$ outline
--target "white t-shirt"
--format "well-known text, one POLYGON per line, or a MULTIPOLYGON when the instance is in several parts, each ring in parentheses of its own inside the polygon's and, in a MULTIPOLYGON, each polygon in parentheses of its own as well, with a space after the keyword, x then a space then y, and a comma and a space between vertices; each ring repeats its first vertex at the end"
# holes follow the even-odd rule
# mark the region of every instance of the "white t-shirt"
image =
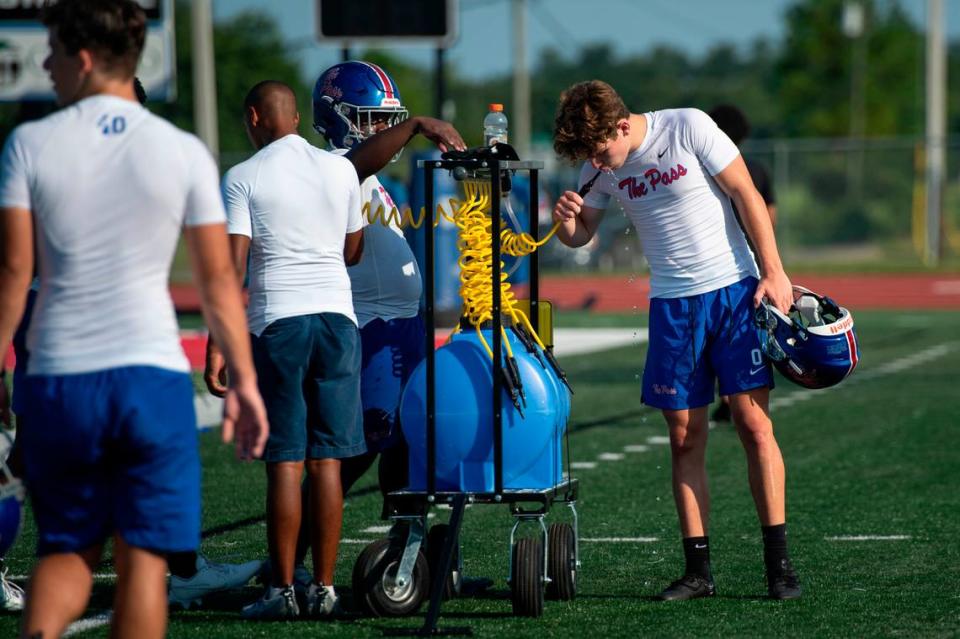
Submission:
MULTIPOLYGON (((758 276, 756 264, 733 210, 732 202, 712 177, 727 167, 739 154, 738 149, 707 115, 698 109, 676 109, 645 113, 648 129, 642 145, 629 155, 624 165, 611 174, 601 174, 584 200, 586 206, 603 210, 607 207, 610 196, 615 196, 638 231, 644 253, 651 270, 651 297, 673 298, 691 296, 719 289, 749 276, 758 276)), ((579 183, 584 184, 597 173, 588 161, 582 168, 579 183)))
POLYGON ((248 319, 251 332, 259 336, 270 323, 286 317, 327 312, 343 314, 355 322, 350 283, 343 254, 345 235, 362 229, 360 184, 355 169, 348 160, 315 147, 298 135, 292 134, 270 143, 246 161, 230 169, 224 177, 222 189, 228 217, 228 233, 251 237, 248 319))
MULTIPOLYGON (((386 320, 415 317, 419 311, 422 284, 418 265, 401 229, 393 218, 389 218, 391 212, 397 205, 376 176, 369 176, 361 185, 363 203, 369 203, 370 216, 374 216, 381 206, 383 211, 373 224, 368 224, 368 219, 364 216, 364 249, 360 263, 348 268, 352 288, 354 308, 360 328, 375 319, 386 320), (380 220, 390 219, 390 226, 384 226, 380 220)), ((346 148, 331 151, 338 155, 346 154, 346 148)))
POLYGON ((19 126, 7 139, 0 162, 0 206, 31 209, 37 238, 40 289, 26 343, 31 353, 28 374, 59 375, 98 371, 122 366, 146 365, 181 371, 190 370, 179 340, 177 321, 168 288, 169 269, 183 225, 223 224, 226 218, 218 189, 218 172, 211 155, 197 138, 180 130, 131 101, 112 96, 100 95, 86 98, 43 119, 19 126))

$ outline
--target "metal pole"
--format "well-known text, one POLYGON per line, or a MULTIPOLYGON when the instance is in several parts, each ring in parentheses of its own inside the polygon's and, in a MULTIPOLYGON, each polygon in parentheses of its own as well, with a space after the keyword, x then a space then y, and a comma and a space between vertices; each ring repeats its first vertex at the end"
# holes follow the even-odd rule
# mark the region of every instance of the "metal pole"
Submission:
POLYGON ((493 398, 492 408, 493 412, 494 489, 495 495, 501 495, 503 491, 502 411, 502 394, 501 371, 503 364, 501 336, 501 256, 500 243, 501 221, 500 211, 501 203, 501 179, 500 164, 498 160, 491 160, 491 217, 492 275, 491 279, 492 295, 492 340, 493 360, 492 364, 493 398))
POLYGON ((443 48, 439 47, 435 51, 435 92, 434 107, 435 117, 439 118, 443 118, 443 108, 446 97, 444 66, 445 52, 443 48))
POLYGON ((424 167, 425 190, 425 240, 424 273, 425 316, 426 394, 426 446, 427 450, 426 479, 427 493, 432 496, 436 491, 436 392, 435 385, 436 381, 434 308, 434 259, 434 172, 431 162, 424 167))
POLYGON ((945 18, 943 0, 927 0, 926 94, 926 231, 924 257, 926 265, 933 266, 938 265, 941 255, 941 228, 945 166, 946 102, 946 53, 944 27, 945 18))
POLYGON ((341 49, 341 58, 342 62, 348 62, 351 58, 351 50, 349 44, 345 44, 341 49))
POLYGON ((219 158, 216 81, 214 61, 214 51, 211 0, 195 0, 191 4, 193 90, 194 119, 197 135, 206 145, 215 158, 219 158))
MULTIPOLYGON (((530 321, 533 329, 539 333, 540 328, 539 323, 539 249, 529 255, 529 279, 530 321)), ((531 169, 529 173, 529 232, 535 242, 539 240, 539 213, 538 209, 539 203, 538 193, 539 185, 539 169, 531 169)))
POLYGON ((526 20, 526 0, 512 0, 512 17, 514 52, 513 91, 513 113, 510 117, 514 124, 511 141, 521 159, 529 159, 529 152, 531 140, 531 112, 530 77, 527 61, 526 51, 527 47, 526 20))

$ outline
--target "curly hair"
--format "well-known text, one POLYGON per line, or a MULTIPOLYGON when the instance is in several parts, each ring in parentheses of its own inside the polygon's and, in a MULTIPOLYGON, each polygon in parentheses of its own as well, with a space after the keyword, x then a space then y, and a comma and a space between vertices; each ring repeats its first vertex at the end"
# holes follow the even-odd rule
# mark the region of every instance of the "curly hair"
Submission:
POLYGON ((624 118, 629 118, 630 113, 622 99, 610 84, 597 80, 592 80, 575 84, 561 94, 554 125, 554 150, 559 156, 572 160, 584 160, 590 157, 599 145, 616 136, 617 123, 624 118))
POLYGON ((56 28, 58 38, 69 55, 75 55, 81 48, 93 51, 102 59, 104 66, 113 73, 127 77, 134 75, 144 45, 146 34, 146 16, 140 5, 132 0, 60 0, 56 2, 47 1, 42 14, 42 23, 50 29, 56 28))

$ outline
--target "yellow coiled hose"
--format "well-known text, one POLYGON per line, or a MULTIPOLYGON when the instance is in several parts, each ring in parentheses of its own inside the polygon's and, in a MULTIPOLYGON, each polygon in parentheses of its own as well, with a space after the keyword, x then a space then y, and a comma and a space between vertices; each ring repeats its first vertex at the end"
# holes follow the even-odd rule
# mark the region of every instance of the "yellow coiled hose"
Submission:
MULTIPOLYGON (((452 217, 438 204, 434 224, 435 228, 442 217, 458 227, 457 247, 460 254, 458 261, 460 269, 460 294, 463 301, 463 315, 476 330, 481 343, 492 360, 493 351, 481 332, 482 323, 492 320, 493 303, 491 285, 492 278, 491 207, 491 184, 483 180, 464 180, 466 199, 460 202, 451 197, 448 201, 452 217)), ((550 240, 560 226, 558 222, 542 240, 536 241, 528 232, 517 233, 507 227, 500 232, 501 252, 514 257, 522 257, 530 254, 550 240)), ((425 218, 425 207, 415 219, 409 207, 401 213, 395 206, 387 213, 382 205, 372 212, 370 203, 366 203, 362 211, 368 223, 389 226, 421 228, 425 218)), ((511 318, 516 324, 524 327, 542 350, 546 348, 534 330, 526 314, 515 305, 517 301, 510 287, 502 261, 500 274, 501 312, 511 318)), ((513 357, 513 352, 502 326, 503 343, 509 357, 513 357)))

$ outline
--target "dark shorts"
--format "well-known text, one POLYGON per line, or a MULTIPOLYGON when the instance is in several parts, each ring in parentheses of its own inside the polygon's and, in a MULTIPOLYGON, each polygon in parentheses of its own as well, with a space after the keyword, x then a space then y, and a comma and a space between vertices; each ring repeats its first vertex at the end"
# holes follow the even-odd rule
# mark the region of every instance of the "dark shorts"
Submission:
POLYGON ((306 459, 346 458, 366 452, 363 431, 360 390, 361 347, 358 329, 348 317, 337 313, 321 313, 284 318, 271 323, 259 337, 252 336, 253 355, 259 382, 259 387, 265 403, 270 424, 270 433, 262 459, 268 462, 299 461, 306 459))
POLYGON ((416 366, 424 359, 424 338, 425 332, 423 319, 420 315, 410 318, 398 318, 387 321, 376 319, 369 322, 360 330, 362 347, 361 388, 364 430, 368 451, 375 452, 394 446, 403 439, 397 416, 402 390, 416 366))
POLYGON ((26 346, 26 335, 32 315, 37 295, 36 291, 31 289, 28 293, 24 312, 13 338, 13 344, 16 360, 13 376, 13 391, 11 405, 11 410, 18 416, 23 415, 25 408, 23 396, 23 381, 26 375, 29 359, 29 353, 26 346))
POLYGON ((730 395, 762 387, 774 387, 770 363, 762 354, 757 330, 754 324, 753 295, 759 280, 750 277, 723 288, 703 294, 680 298, 652 298, 650 308, 649 345, 643 377, 642 402, 655 408, 677 410, 709 405, 714 399, 715 380, 719 380, 719 392, 723 395, 730 395))
POLYGON ((130 545, 158 552, 195 551, 200 541, 200 471, 193 385, 189 374, 152 367, 136 366, 72 375, 27 375, 24 390, 29 425, 17 437, 22 441, 27 484, 38 529, 38 554, 81 551, 101 543, 116 532, 130 545))

